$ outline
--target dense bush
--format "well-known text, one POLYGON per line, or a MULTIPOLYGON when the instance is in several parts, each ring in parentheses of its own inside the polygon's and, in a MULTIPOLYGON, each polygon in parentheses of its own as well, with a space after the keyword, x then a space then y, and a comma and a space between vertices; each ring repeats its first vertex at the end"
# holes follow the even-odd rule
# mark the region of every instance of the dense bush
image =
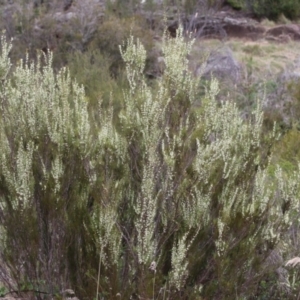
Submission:
MULTIPOLYGON (((0 148, 2 157, 0 171, 0 223, 1 227, 0 268, 0 280, 10 288, 20 290, 25 287, 55 295, 67 287, 74 288, 81 299, 110 298, 198 299, 202 297, 210 299, 227 299, 255 296, 258 284, 275 267, 264 262, 270 253, 282 239, 290 225, 291 215, 297 210, 300 176, 298 169, 286 176, 278 166, 271 173, 268 166, 262 165, 261 144, 262 113, 260 103, 247 122, 242 119, 234 101, 218 102, 214 99, 218 93, 218 83, 213 79, 203 98, 197 99, 199 83, 188 71, 187 58, 193 42, 185 42, 181 30, 175 39, 163 38, 162 48, 165 60, 165 72, 153 87, 147 86, 143 73, 145 65, 146 51, 140 42, 130 38, 121 49, 121 55, 125 63, 129 88, 124 89, 118 115, 114 114, 112 105, 104 109, 100 98, 97 108, 91 107, 82 87, 73 81, 65 68, 54 74, 51 66, 52 56, 42 56, 35 66, 24 61, 8 76, 11 67, 8 55, 10 47, 3 38, 0 60, 0 148), (47 61, 43 67, 40 60, 47 61)), ((37 291, 36 299, 43 299, 37 291)), ((112 103, 115 94, 111 91, 112 103)))
POLYGON ((262 18, 268 18, 272 20, 276 20, 281 16, 279 15, 284 15, 288 18, 291 19, 295 19, 299 17, 300 15, 300 1, 298 0, 250 0, 249 2, 249 6, 250 8, 257 17, 262 18))
POLYGON ((111 57, 103 54, 98 50, 90 50, 90 49, 82 53, 78 51, 68 55, 68 67, 70 71, 71 78, 76 80, 79 84, 84 86, 86 95, 91 108, 98 109, 98 102, 101 97, 103 105, 107 106, 112 101, 111 93, 113 90, 114 96, 113 98, 115 106, 120 107, 122 100, 123 90, 128 88, 128 83, 123 69, 117 78, 112 78, 110 72, 112 61, 111 57))
POLYGON ((225 3, 229 5, 233 8, 239 10, 245 8, 245 0, 226 0, 226 2, 225 3))
MULTIPOLYGON (((125 17, 132 16, 135 12, 141 8, 141 1, 137 0, 125 0, 127 1, 121 0, 107 0, 105 4, 106 6, 106 10, 110 13, 112 13, 118 16, 122 16, 125 17)), ((146 0, 146 2, 151 2, 151 0, 146 0)))
MULTIPOLYGON (((119 45, 131 34, 137 37, 142 41, 149 53, 154 46, 152 32, 146 29, 147 27, 145 20, 141 17, 136 16, 134 17, 129 17, 119 18, 112 15, 108 15, 98 27, 94 37, 89 46, 90 49, 100 50, 103 54, 109 57, 111 62, 110 67, 111 72, 114 77, 119 73, 120 68, 124 67, 124 63, 121 56, 119 49, 119 45)), ((147 56, 147 64, 150 65, 153 61, 153 57, 147 56)))
POLYGON ((300 0, 226 0, 225 3, 229 5, 233 8, 238 10, 242 9, 251 13, 256 17, 261 19, 263 18, 267 18, 271 20, 278 20, 282 15, 292 20, 300 17, 300 0))

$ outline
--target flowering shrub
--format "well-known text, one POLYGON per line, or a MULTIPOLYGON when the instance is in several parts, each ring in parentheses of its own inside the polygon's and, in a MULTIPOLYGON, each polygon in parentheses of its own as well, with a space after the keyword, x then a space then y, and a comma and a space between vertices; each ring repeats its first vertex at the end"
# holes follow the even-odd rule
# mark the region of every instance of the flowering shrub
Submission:
POLYGON ((226 299, 232 295, 253 296, 260 280, 268 270, 263 263, 290 226, 291 214, 296 211, 299 192, 299 169, 287 177, 278 166, 271 174, 260 152, 261 142, 262 114, 260 103, 248 122, 242 119, 233 100, 218 103, 215 98, 219 91, 218 82, 213 79, 204 97, 198 99, 199 81, 188 72, 187 59, 193 41, 186 42, 180 29, 175 39, 163 38, 165 69, 163 76, 151 87, 147 85, 143 72, 145 66, 146 52, 142 44, 131 37, 119 50, 125 63, 129 88, 123 92, 122 106, 116 116, 112 105, 104 109, 100 98, 97 110, 91 109, 83 88, 71 80, 67 69, 62 69, 56 74, 52 71, 52 55, 40 57, 35 65, 23 60, 10 74, 11 65, 9 59, 10 44, 1 38, 2 50, 0 58, 0 110, 0 146, 2 158, 0 168, 0 223, 1 227, 0 268, 0 280, 13 290, 21 290, 25 283, 34 291, 54 295, 72 286, 81 299, 121 297, 127 299, 134 297, 148 297, 163 299, 197 299, 201 296, 211 299, 226 299))

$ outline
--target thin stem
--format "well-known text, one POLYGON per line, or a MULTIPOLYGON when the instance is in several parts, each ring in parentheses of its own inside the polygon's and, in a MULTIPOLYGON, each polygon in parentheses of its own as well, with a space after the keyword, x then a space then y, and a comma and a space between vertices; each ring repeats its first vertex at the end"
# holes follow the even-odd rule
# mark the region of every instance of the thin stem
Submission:
POLYGON ((164 289, 163 300, 165 300, 165 296, 167 287, 167 281, 164 289))
POLYGON ((154 272, 153 286, 153 300, 155 300, 155 274, 154 272))
POLYGON ((96 296, 96 300, 98 300, 99 291, 100 277, 101 266, 102 250, 102 246, 100 252, 99 257, 99 261, 98 272, 97 287, 96 296))

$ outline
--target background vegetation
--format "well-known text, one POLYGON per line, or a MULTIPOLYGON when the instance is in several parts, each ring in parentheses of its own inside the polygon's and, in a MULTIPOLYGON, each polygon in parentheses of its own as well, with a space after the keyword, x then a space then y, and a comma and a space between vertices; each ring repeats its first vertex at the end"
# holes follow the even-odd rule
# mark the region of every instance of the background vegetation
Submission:
POLYGON ((282 0, 227 0, 227 3, 235 9, 248 11, 252 13, 257 17, 261 19, 263 18, 267 18, 271 20, 278 20, 279 17, 283 15, 288 18, 292 20, 299 18, 300 14, 300 4, 299 0, 286 0, 288 1, 282 0))

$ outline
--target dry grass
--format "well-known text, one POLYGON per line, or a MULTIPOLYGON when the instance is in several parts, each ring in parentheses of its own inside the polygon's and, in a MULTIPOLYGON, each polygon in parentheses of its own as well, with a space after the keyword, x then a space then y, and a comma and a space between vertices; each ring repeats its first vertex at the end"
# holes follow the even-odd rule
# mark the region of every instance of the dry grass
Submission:
POLYGON ((200 40, 196 41, 190 58, 192 64, 196 65, 211 52, 221 47, 228 46, 233 52, 235 58, 244 65, 249 61, 250 57, 254 72, 259 76, 257 77, 270 76, 274 76, 281 72, 292 62, 299 56, 299 42, 293 41, 283 44, 278 43, 271 41, 263 40, 254 41, 232 38, 225 42, 215 39, 200 40))
POLYGON ((270 20, 266 18, 267 19, 264 19, 259 23, 263 26, 269 28, 275 26, 276 23, 275 22, 270 20))

